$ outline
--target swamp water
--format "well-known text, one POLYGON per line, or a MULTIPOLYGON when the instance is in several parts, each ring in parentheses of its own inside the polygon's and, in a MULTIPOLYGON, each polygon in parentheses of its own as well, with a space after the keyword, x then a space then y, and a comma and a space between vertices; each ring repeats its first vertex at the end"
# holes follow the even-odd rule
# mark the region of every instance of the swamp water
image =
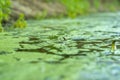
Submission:
POLYGON ((29 20, 28 23, 28 27, 24 29, 11 30, 11 31, 0 33, 0 80, 119 80, 120 78, 120 57, 119 53, 120 47, 120 13, 104 13, 100 14, 92 15, 89 16, 79 17, 75 19, 49 19, 37 21, 38 20, 29 20), (111 44, 113 40, 116 40, 117 44, 117 53, 113 55, 106 55, 106 53, 111 54, 110 52, 111 48, 111 44))

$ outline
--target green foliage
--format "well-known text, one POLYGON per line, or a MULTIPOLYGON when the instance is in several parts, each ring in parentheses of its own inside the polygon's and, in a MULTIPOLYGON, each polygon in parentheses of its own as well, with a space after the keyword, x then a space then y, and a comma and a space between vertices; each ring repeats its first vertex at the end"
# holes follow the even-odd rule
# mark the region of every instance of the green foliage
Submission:
MULTIPOLYGON (((3 32, 2 23, 4 21, 8 21, 9 19, 9 18, 11 11, 10 7, 11 5, 11 1, 9 0, 0 0, 0 32, 3 32)), ((17 28, 23 28, 27 26, 27 24, 24 18, 24 15, 22 14, 21 13, 18 19, 14 24, 14 27, 17 28)))
POLYGON ((25 28, 27 26, 27 22, 25 21, 24 14, 20 14, 19 18, 18 19, 14 24, 13 26, 16 28, 25 28))
POLYGON ((88 1, 86 0, 61 0, 61 1, 66 7, 68 16, 73 18, 80 14, 86 14, 89 10, 90 5, 88 1))
POLYGON ((2 21, 8 21, 10 12, 11 12, 10 9, 11 4, 10 0, 0 0, 0 32, 3 32, 2 23, 2 21))
POLYGON ((105 6, 109 8, 110 11, 114 11, 118 10, 120 3, 119 4, 118 0, 113 0, 115 1, 111 3, 113 4, 106 3, 105 6))
POLYGON ((0 23, 2 21, 3 17, 3 13, 0 9, 0 23))
POLYGON ((71 18, 73 18, 77 16, 78 15, 84 15, 89 13, 93 11, 91 10, 92 8, 96 10, 94 11, 100 11, 98 10, 107 11, 105 10, 110 11, 115 11, 116 9, 117 7, 118 9, 119 4, 118 0, 112 0, 114 1, 111 0, 110 2, 106 1, 98 0, 60 0, 61 3, 65 6, 67 11, 67 15, 71 18))
POLYGON ((98 9, 99 9, 101 1, 100 3, 100 0, 94 0, 93 3, 95 8, 98 9))
POLYGON ((4 20, 8 20, 9 19, 10 9, 11 4, 10 0, 0 0, 0 21, 4 20))

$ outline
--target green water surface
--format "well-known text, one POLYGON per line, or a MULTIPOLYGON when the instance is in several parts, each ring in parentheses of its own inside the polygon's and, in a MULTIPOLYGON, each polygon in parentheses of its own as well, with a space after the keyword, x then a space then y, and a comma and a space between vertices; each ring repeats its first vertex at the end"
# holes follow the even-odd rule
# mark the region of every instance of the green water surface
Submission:
POLYGON ((120 45, 120 14, 119 12, 117 13, 105 13, 79 17, 72 19, 66 18, 68 19, 57 19, 35 20, 29 20, 28 23, 28 27, 24 29, 19 29, 9 30, 0 34, 0 80, 119 80, 120 78, 120 57, 119 53, 120 45), (113 40, 117 40, 117 45, 118 51, 116 54, 112 55, 107 55, 105 54, 110 54, 111 43, 113 40))

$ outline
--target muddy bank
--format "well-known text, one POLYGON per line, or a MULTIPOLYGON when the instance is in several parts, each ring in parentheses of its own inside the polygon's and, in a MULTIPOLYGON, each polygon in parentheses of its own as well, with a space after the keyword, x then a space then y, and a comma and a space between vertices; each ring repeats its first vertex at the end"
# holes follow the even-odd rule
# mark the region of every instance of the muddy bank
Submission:
POLYGON ((49 2, 45 0, 12 0, 12 12, 11 16, 16 17, 21 13, 24 13, 27 18, 35 18, 33 17, 37 16, 35 17, 43 15, 46 16, 46 15, 49 16, 54 16, 58 14, 65 14, 66 13, 65 8, 64 6, 57 1, 54 1, 52 0, 52 2, 49 2))
POLYGON ((12 2, 12 7, 11 5, 12 11, 11 16, 15 18, 17 18, 20 13, 24 13, 26 18, 33 18, 48 17, 52 16, 53 17, 63 15, 67 15, 69 16, 70 14, 70 17, 77 14, 77 15, 81 15, 82 12, 82 14, 97 12, 114 11, 119 10, 119 1, 115 0, 101 0, 97 1, 93 0, 86 1, 82 0, 74 3, 74 0, 69 2, 70 1, 65 0, 62 4, 62 0, 49 0, 51 1, 47 0, 11 0, 12 2), (79 4, 76 3, 80 2, 79 3, 79 4), (81 7, 79 8, 76 7, 81 7), (82 5, 84 6, 81 6, 82 5))

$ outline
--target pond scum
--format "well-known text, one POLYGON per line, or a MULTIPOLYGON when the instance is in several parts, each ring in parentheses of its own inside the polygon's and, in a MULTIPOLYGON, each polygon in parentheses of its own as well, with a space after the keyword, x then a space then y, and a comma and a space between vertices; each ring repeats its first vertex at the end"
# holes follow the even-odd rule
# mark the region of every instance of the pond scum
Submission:
MULTIPOLYGON (((117 54, 111 55, 105 55, 105 51, 110 51, 111 49, 111 44, 113 40, 116 40, 118 49, 117 50, 120 48, 119 43, 119 34, 120 36, 119 29, 120 31, 119 22, 119 13, 105 13, 103 14, 99 14, 79 17, 75 19, 58 19, 40 20, 42 21, 36 20, 30 20, 27 22, 29 27, 27 27, 24 29, 16 29, 6 32, 1 33, 0 36, 0 75, 0 80, 31 80, 29 79, 38 80, 44 80, 48 79, 53 80, 96 80, 98 79, 103 80, 109 80, 118 79, 119 77, 120 72, 119 63, 119 50, 117 54)), ((113 51, 115 51, 114 47, 116 46, 114 44, 113 47, 113 51)))

